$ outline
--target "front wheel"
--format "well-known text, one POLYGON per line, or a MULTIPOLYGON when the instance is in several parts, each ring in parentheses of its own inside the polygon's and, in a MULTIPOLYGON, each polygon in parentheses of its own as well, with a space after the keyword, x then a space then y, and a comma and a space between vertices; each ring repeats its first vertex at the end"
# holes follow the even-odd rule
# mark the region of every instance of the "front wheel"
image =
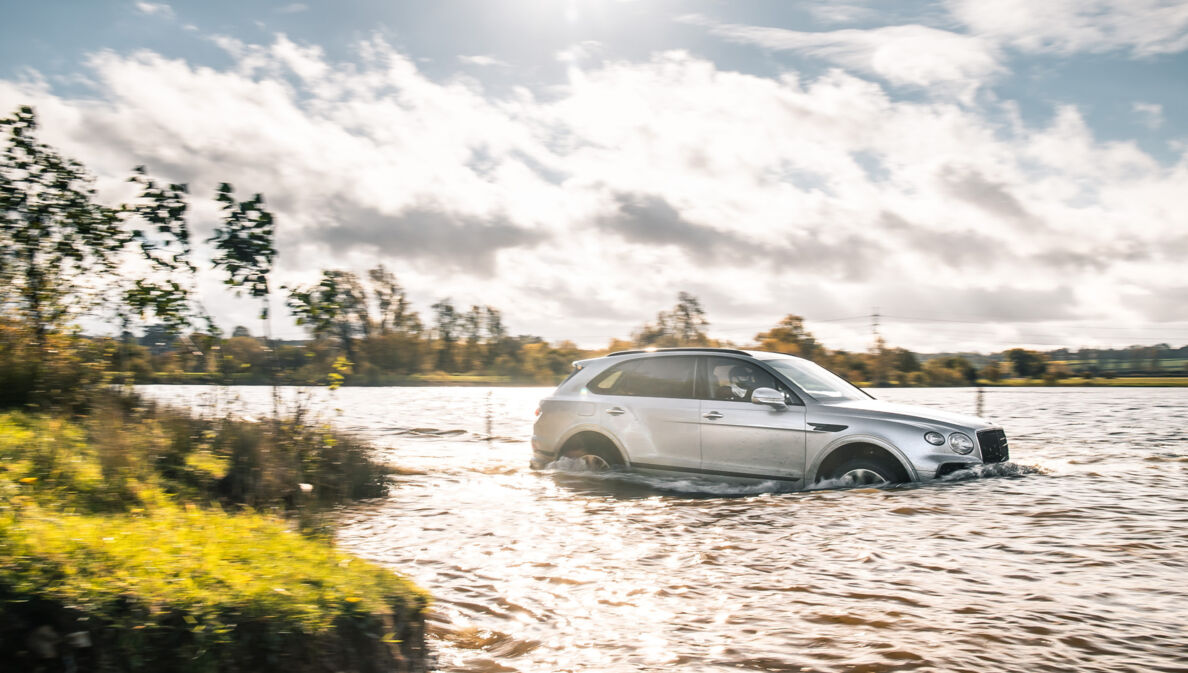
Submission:
POLYGON ((865 458, 854 458, 842 464, 829 475, 827 479, 839 481, 841 487, 848 487, 879 486, 896 482, 897 478, 894 470, 881 462, 865 458))

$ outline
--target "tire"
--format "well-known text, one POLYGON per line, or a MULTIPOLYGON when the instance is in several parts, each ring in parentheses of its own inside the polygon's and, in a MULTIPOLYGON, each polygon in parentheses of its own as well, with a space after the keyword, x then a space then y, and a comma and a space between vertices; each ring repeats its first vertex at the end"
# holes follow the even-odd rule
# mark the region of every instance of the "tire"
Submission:
POLYGON ((839 481, 842 488, 861 487, 875 487, 897 483, 899 481, 894 469, 882 462, 863 457, 849 459, 833 471, 826 479, 839 481))
POLYGON ((586 471, 595 472, 600 472, 610 470, 610 464, 606 459, 596 453, 587 453, 580 457, 585 467, 586 471))
POLYGON ((567 441, 558 453, 556 461, 569 454, 582 462, 584 471, 607 471, 623 465, 623 461, 613 444, 604 437, 580 437, 573 441, 567 441))

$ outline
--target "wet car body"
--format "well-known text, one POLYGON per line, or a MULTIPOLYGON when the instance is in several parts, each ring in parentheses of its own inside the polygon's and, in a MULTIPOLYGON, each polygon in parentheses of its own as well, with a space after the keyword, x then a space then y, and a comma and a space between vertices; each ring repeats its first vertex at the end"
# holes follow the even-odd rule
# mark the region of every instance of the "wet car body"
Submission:
POLYGON ((840 485, 849 485, 929 481, 962 469, 1008 460, 1009 452, 1003 429, 980 418, 931 409, 882 402, 807 360, 783 354, 729 349, 683 348, 648 351, 627 351, 576 363, 574 372, 541 404, 533 435, 533 468, 542 468, 561 458, 586 460, 588 465, 671 475, 683 474, 732 480, 773 480, 800 489, 824 480, 839 480, 840 485))

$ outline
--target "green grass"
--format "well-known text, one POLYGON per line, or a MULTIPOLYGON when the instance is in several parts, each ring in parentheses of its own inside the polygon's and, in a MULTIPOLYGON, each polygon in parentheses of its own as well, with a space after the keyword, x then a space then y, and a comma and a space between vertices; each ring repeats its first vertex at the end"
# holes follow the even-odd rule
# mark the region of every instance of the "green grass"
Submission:
POLYGON ((86 670, 155 671, 268 671, 397 670, 423 640, 421 615, 429 601, 426 593, 398 575, 332 548, 319 511, 351 499, 382 493, 390 470, 369 460, 366 446, 326 428, 303 425, 299 418, 267 423, 192 418, 182 412, 141 405, 129 397, 73 418, 45 413, 0 412, 0 670, 32 670, 43 665, 27 643, 30 632, 49 625, 57 635, 86 631, 94 645, 74 653, 94 659, 86 670), (302 484, 312 484, 313 494, 303 495, 302 484))
POLYGON ((5 613, 37 601, 67 607, 90 623, 97 646, 124 670, 204 670, 252 669, 248 662, 286 661, 302 670, 300 659, 317 653, 314 647, 334 647, 344 629, 395 643, 401 633, 384 633, 384 615, 396 615, 395 624, 419 614, 429 602, 425 592, 388 571, 290 531, 283 521, 255 514, 233 514, 196 508, 158 507, 136 515, 90 515, 43 511, 35 506, 18 507, 0 515, 0 593, 5 599, 5 613))

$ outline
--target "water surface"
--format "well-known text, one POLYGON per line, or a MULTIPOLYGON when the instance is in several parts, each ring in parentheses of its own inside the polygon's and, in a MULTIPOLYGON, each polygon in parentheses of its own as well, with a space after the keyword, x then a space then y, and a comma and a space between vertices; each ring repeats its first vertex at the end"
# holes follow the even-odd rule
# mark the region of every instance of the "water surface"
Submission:
MULTIPOLYGON (((384 457, 409 472, 387 498, 345 509, 338 539, 347 549, 409 575, 435 595, 431 640, 443 671, 792 671, 1188 671, 1188 389, 986 389, 981 412, 1007 428, 1012 462, 929 485, 842 491, 781 492, 775 483, 741 487, 688 479, 534 472, 527 468, 533 410, 548 388, 347 388, 339 390, 284 389, 289 404, 296 399, 377 443, 384 457)), ((150 386, 149 394, 182 403, 230 405, 246 415, 268 413, 269 389, 150 386)), ((972 389, 890 389, 871 391, 880 399, 974 413, 979 401, 972 389)))

